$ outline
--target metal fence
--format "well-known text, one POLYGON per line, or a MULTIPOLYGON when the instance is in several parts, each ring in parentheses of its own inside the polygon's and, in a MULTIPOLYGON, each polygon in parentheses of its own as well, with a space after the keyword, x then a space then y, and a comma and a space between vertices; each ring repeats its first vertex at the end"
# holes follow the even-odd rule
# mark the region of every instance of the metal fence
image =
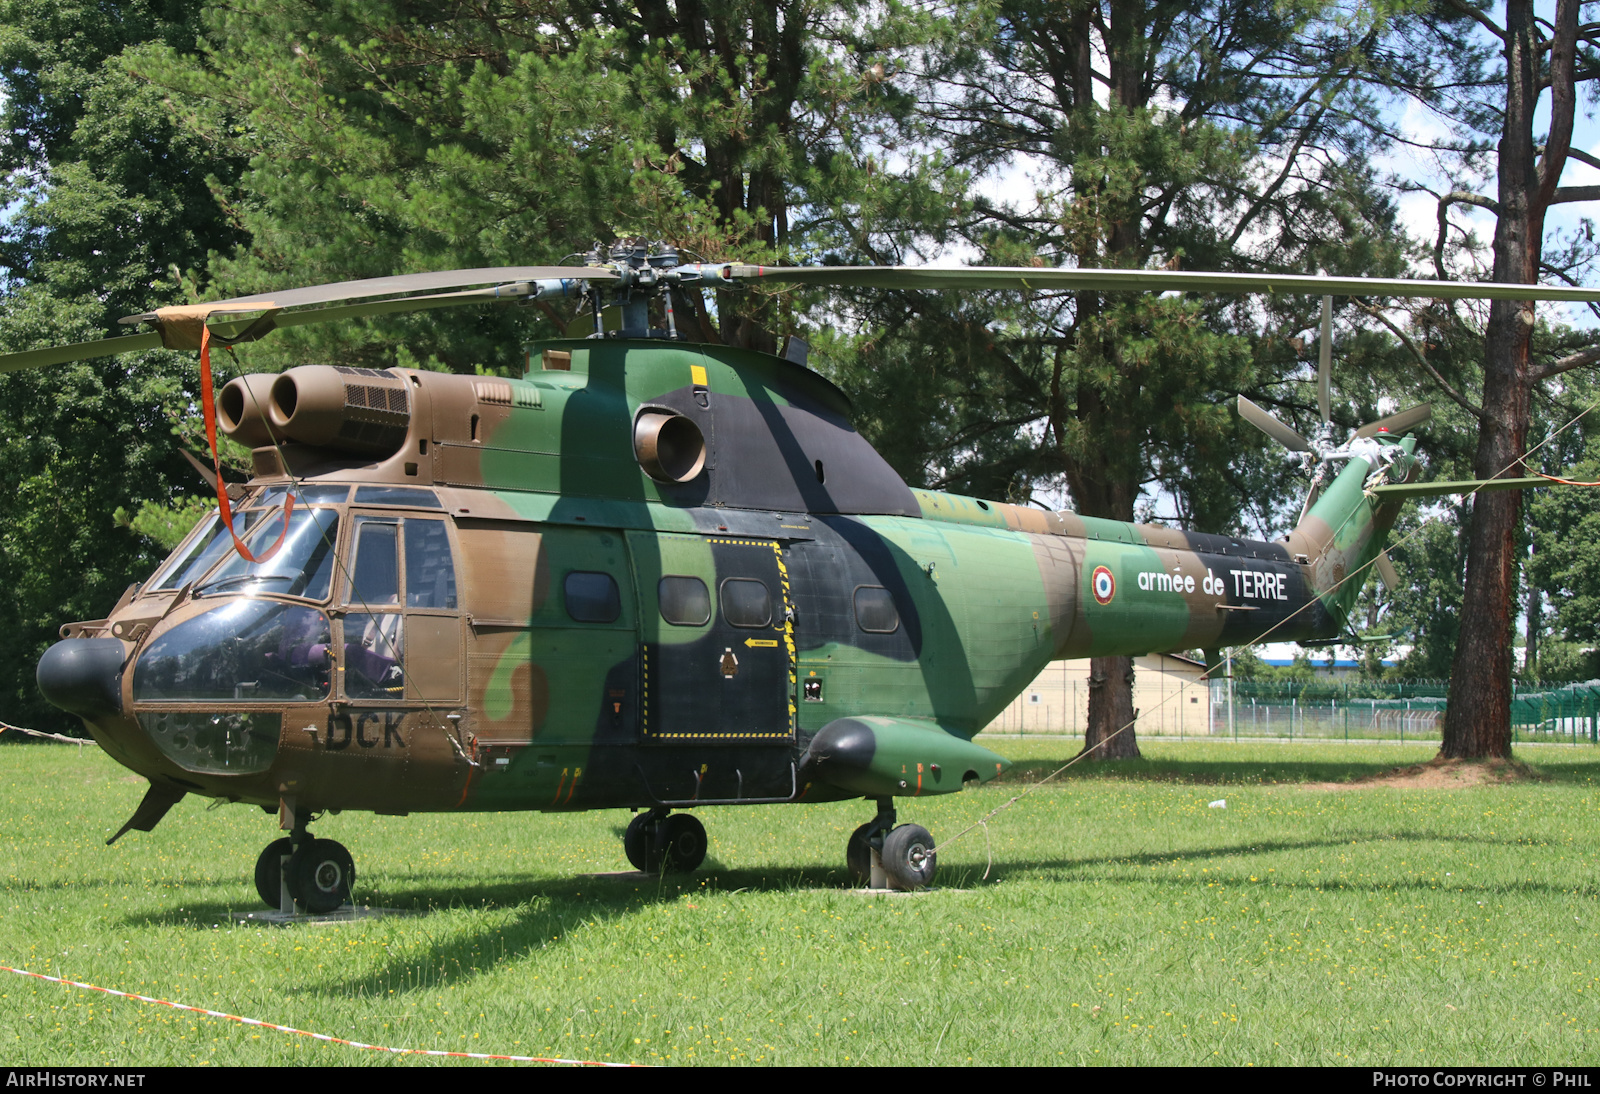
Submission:
MULTIPOLYGON (((1258 680, 1215 680, 1210 687, 1209 732, 1212 737, 1307 739, 1384 740, 1439 742, 1449 684, 1441 682, 1388 684, 1365 681, 1262 681, 1258 680)), ((1514 742, 1600 743, 1600 680, 1552 688, 1515 685, 1511 713, 1514 742)))

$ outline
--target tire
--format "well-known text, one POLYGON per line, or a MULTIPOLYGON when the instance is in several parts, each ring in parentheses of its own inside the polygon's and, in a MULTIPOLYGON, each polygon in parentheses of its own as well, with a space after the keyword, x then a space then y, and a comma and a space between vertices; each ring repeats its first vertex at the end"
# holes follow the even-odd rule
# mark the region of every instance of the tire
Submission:
POLYGON ((636 870, 646 873, 659 873, 663 857, 658 834, 661 820, 649 812, 635 815, 628 826, 623 839, 626 858, 636 870))
POLYGON ((661 851, 662 865, 668 873, 689 873, 699 867, 706 857, 708 846, 708 839, 703 825, 692 814, 678 813, 664 818, 657 829, 657 842, 661 851))
POLYGON ((341 844, 331 840, 313 839, 308 842, 290 859, 289 868, 290 891, 296 902, 309 914, 324 914, 332 912, 350 901, 354 878, 354 868, 352 856, 341 844))
POLYGON ((847 868, 851 878, 859 887, 869 887, 871 880, 871 848, 867 840, 873 828, 872 821, 860 826, 852 833, 847 842, 846 855, 847 868))
POLYGON ((286 837, 274 841, 265 848, 256 862, 254 879, 258 894, 266 905, 275 909, 281 906, 282 869, 281 858, 291 852, 291 840, 286 837))
POLYGON ((891 888, 912 891, 928 888, 931 884, 936 870, 935 844, 929 832, 920 826, 907 824, 895 828, 885 837, 881 855, 883 866, 891 888))

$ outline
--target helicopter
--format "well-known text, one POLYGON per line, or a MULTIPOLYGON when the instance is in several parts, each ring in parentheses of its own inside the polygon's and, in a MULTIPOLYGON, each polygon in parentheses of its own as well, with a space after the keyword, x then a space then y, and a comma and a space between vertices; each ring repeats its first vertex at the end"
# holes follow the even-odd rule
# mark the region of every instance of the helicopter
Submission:
MULTIPOLYGON (((672 249, 620 244, 578 266, 488 268, 368 279, 161 309, 121 320, 152 331, 0 356, 0 372, 159 347, 198 350, 218 506, 146 581, 129 587, 103 619, 67 623, 37 666, 40 691, 150 787, 122 829, 149 832, 187 794, 262 807, 284 832, 259 854, 254 877, 260 898, 285 914, 330 912, 351 901, 355 860, 340 842, 311 835, 311 822, 341 812, 634 810, 622 845, 639 871, 693 871, 708 851, 699 807, 866 799, 876 812, 848 837, 845 863, 859 884, 910 890, 933 884, 937 843, 922 825, 898 822, 896 801, 955 792, 1001 775, 1009 761, 972 739, 1052 660, 1246 644, 1261 636, 1323 642, 1339 634, 1406 498, 1486 484, 1416 484, 1416 407, 1369 424, 1335 447, 1328 404, 1328 294, 1597 301, 1600 291, 1546 286, 1177 271, 958 267, 777 267, 685 261, 672 249), (853 427, 847 396, 807 365, 798 339, 776 355, 689 340, 675 323, 672 293, 759 285, 1300 293, 1325 295, 1318 396, 1324 427, 1309 440, 1241 396, 1238 412, 1316 465, 1312 492, 1295 528, 1273 542, 1131 524, 909 487, 853 427), (521 379, 311 364, 235 378, 213 393, 209 348, 257 340, 280 327, 466 304, 565 300, 587 308, 592 329, 528 345, 521 379), (252 451, 249 482, 225 483, 214 440, 216 427, 252 451)), ((1495 478, 1486 489, 1520 488, 1547 480, 1495 478)))

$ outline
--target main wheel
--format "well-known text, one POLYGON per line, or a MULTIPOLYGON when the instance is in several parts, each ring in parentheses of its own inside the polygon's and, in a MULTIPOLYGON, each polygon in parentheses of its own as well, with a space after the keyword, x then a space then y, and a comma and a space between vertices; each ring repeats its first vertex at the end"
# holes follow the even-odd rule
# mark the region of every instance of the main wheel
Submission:
POLYGON ((871 848, 868 842, 868 838, 873 828, 872 821, 860 826, 852 833, 847 842, 846 855, 847 868, 853 881, 862 887, 869 887, 871 879, 871 848))
POLYGON ((660 869, 664 853, 660 846, 659 831, 661 819, 650 812, 635 814, 624 835, 624 848, 627 859, 636 870, 647 873, 657 873, 660 869))
POLYGON ((258 894, 265 903, 274 909, 281 906, 282 869, 281 858, 291 852, 291 840, 286 837, 271 842, 262 852, 256 863, 254 879, 258 894))
POLYGON ((708 842, 704 826, 694 816, 684 813, 671 814, 662 820, 657 830, 657 840, 661 849, 663 865, 668 872, 688 873, 693 871, 704 861, 708 848, 708 842))
POLYGON ((936 869, 935 844, 929 832, 920 826, 908 824, 895 828, 885 837, 881 854, 883 867, 892 888, 904 890, 919 890, 930 886, 936 869))
POLYGON ((311 914, 327 914, 350 902, 355 872, 351 854, 340 844, 333 840, 313 839, 304 844, 291 858, 288 871, 291 894, 297 903, 311 914))

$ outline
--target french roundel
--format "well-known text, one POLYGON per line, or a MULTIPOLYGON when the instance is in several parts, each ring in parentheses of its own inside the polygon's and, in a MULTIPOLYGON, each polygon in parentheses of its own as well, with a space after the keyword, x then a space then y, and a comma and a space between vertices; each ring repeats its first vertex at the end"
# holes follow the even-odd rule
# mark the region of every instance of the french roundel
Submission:
POLYGON ((1100 605, 1110 604, 1115 594, 1115 580, 1110 570, 1104 566, 1097 566, 1091 575, 1091 589, 1096 600, 1100 605))

